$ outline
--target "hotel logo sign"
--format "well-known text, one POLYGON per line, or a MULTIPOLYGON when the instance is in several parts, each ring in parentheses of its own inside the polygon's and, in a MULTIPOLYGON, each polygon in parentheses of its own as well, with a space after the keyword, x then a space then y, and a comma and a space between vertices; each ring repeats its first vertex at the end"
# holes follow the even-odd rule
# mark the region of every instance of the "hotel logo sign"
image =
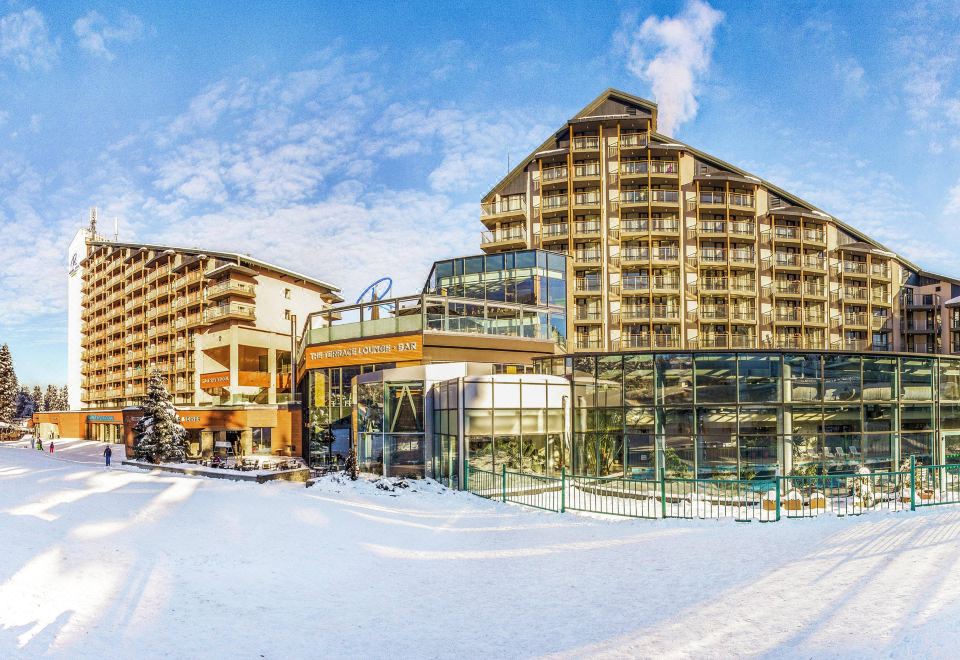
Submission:
POLYGON ((412 336, 407 336, 331 344, 320 347, 309 347, 305 350, 303 369, 309 369, 337 366, 394 362, 417 361, 422 360, 422 337, 418 335, 412 336))
POLYGON ((230 384, 230 371, 213 372, 200 375, 200 387, 203 389, 212 389, 229 386, 230 384))

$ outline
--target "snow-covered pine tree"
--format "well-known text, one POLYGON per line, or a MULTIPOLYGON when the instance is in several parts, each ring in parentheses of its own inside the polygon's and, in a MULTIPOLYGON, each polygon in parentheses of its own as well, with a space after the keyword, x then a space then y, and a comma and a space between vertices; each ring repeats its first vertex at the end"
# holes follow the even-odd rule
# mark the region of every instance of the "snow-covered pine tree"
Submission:
POLYGON ((351 480, 356 481, 359 477, 358 457, 355 443, 351 443, 344 469, 351 480))
POLYGON ((34 411, 34 406, 33 399, 28 388, 25 386, 21 386, 18 392, 17 401, 17 411, 16 416, 19 418, 28 418, 32 416, 34 411))
POLYGON ((47 388, 44 394, 44 410, 49 411, 54 411, 58 410, 58 400, 59 396, 57 388, 53 384, 48 384, 47 388))
POLYGON ((11 422, 15 416, 18 390, 18 384, 9 347, 5 342, 0 349, 0 422, 11 422))
POLYGON ((59 401, 60 407, 59 409, 64 411, 69 410, 69 396, 68 389, 67 385, 63 385, 59 392, 59 401))
POLYGON ((146 396, 141 404, 142 416, 135 429, 135 455, 140 459, 147 460, 153 463, 170 462, 183 462, 186 457, 186 431, 178 421, 176 411, 165 385, 163 377, 158 371, 152 371, 150 378, 146 396))
POLYGON ((31 395, 33 400, 34 408, 34 412, 42 412, 45 410, 44 405, 44 400, 42 392, 39 385, 35 385, 32 391, 31 395))

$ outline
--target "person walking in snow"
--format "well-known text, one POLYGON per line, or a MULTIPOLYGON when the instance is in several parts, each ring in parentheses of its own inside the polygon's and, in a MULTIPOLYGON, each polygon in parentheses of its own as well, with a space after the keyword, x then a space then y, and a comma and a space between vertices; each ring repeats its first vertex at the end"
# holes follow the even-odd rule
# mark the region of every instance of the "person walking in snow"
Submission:
POLYGON ((43 451, 42 439, 38 437, 37 440, 37 447, 36 447, 38 451, 43 451))
POLYGON ((111 459, 112 451, 109 445, 103 450, 103 455, 105 458, 105 466, 110 468, 111 463, 111 459))
POLYGON ((54 452, 54 443, 52 439, 49 444, 49 453, 53 454, 54 452))

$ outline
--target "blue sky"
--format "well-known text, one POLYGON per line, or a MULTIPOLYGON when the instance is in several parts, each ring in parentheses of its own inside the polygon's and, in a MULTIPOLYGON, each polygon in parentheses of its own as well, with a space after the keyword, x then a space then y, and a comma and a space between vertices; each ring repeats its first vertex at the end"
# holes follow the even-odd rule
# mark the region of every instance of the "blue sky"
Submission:
POLYGON ((662 125, 677 137, 793 191, 928 268, 960 277, 960 231, 960 3, 537 2, 493 3, 174 3, 28 2, 0 0, 0 237, 0 340, 10 343, 21 380, 31 383, 65 380, 66 245, 94 204, 105 218, 120 217, 120 238, 245 252, 338 284, 349 298, 381 274, 394 276, 399 294, 420 286, 431 261, 479 250, 478 199, 507 169, 606 87, 617 87, 660 102, 662 125), (430 242, 417 238, 424 225, 434 227, 430 242))

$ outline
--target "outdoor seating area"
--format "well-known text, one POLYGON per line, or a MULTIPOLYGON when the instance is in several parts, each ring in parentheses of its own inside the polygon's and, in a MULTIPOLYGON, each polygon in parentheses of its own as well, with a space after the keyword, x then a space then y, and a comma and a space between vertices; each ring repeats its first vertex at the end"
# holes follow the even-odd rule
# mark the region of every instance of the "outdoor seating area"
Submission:
POLYGON ((279 471, 300 469, 305 467, 301 460, 293 458, 262 456, 247 456, 238 458, 215 455, 212 458, 190 461, 195 464, 204 467, 245 472, 256 471, 279 471))

